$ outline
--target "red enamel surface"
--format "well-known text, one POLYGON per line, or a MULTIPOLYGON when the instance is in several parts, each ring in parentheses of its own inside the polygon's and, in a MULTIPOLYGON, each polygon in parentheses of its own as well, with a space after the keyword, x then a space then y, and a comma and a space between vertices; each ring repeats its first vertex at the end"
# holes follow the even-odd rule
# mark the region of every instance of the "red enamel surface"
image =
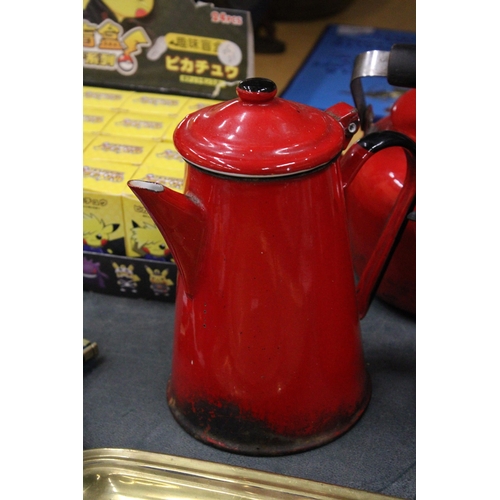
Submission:
MULTIPOLYGON (((251 454, 281 454, 308 449, 330 441, 353 425, 368 404, 370 386, 363 356, 357 297, 338 154, 349 138, 343 128, 358 117, 347 104, 330 108, 328 113, 305 113, 314 133, 303 137, 303 118, 296 118, 305 110, 268 94, 222 103, 188 116, 179 126, 174 137, 181 154, 188 160, 185 194, 151 183, 132 181, 128 185, 145 206, 162 233, 178 267, 174 345, 168 393, 169 406, 177 420, 197 438, 224 449, 251 454), (272 123, 277 116, 293 121, 295 125, 272 123), (261 127, 262 135, 249 134, 254 127, 261 127), (284 107, 273 115, 271 106, 284 107), (277 133, 280 126, 286 133, 286 138, 277 133), (238 114, 229 108, 240 107, 238 114)), ((361 167, 373 155, 358 147, 352 161, 361 167)))
POLYGON ((271 176, 291 174, 304 171, 325 164, 342 151, 344 143, 344 129, 332 116, 317 109, 303 104, 288 101, 262 93, 239 91, 239 98, 204 108, 189 115, 181 122, 174 133, 174 143, 179 152, 188 162, 215 172, 231 175, 248 176, 271 176))
POLYGON ((208 238, 204 247, 195 297, 187 296, 184 277, 179 277, 171 389, 177 401, 196 401, 201 398, 215 404, 221 401, 229 401, 279 433, 301 436, 321 429, 321 416, 353 411, 366 396, 367 382, 361 344, 343 202, 334 179, 336 165, 303 178, 260 182, 220 179, 191 167, 187 190, 206 202, 208 238), (319 204, 314 201, 319 198, 326 202, 319 204))
MULTIPOLYGON (((406 166, 405 154, 401 148, 388 148, 369 159, 346 191, 346 205, 353 249, 353 260, 357 274, 363 270, 405 180, 406 166)), ((389 303, 409 313, 416 313, 416 221, 408 221, 405 231, 397 246, 377 291, 377 295, 389 303)), ((377 130, 394 130, 404 133, 416 141, 416 89, 404 93, 395 104, 390 114, 375 125, 377 130)))

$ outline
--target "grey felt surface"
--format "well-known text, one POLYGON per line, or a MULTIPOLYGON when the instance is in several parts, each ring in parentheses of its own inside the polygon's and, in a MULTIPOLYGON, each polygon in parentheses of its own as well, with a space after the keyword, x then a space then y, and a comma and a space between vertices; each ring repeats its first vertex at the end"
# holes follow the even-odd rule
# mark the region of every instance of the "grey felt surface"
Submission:
POLYGON ((84 292, 83 315, 83 337, 98 343, 100 354, 95 363, 84 367, 83 386, 83 448, 129 448, 199 459, 271 472, 375 492, 407 499, 416 498, 416 318, 407 316, 377 300, 373 302, 368 314, 361 323, 367 365, 372 381, 372 398, 364 415, 353 428, 333 442, 315 450, 282 457, 254 457, 237 455, 213 448, 194 439, 179 427, 168 409, 165 394, 170 367, 174 312, 174 304, 84 292))

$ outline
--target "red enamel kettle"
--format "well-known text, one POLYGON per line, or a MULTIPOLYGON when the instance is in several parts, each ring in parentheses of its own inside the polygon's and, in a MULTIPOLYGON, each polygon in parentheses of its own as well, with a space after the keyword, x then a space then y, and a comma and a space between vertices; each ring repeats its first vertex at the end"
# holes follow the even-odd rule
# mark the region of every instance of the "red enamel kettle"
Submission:
MULTIPOLYGON (((393 130, 404 134, 416 142, 416 46, 409 44, 395 44, 390 51, 370 51, 359 55, 355 60, 351 80, 351 89, 355 105, 360 114, 361 128, 366 133, 385 130, 393 130), (388 115, 374 122, 372 108, 365 103, 365 95, 361 81, 367 77, 385 77, 390 84, 399 87, 412 89, 403 93, 392 106, 388 115)), ((404 152, 401 148, 396 147, 387 149, 369 160, 346 192, 346 204, 348 224, 351 239, 354 267, 358 274, 362 272, 377 241, 397 196, 402 187, 406 173, 406 160, 404 152)), ((377 290, 377 296, 386 302, 410 314, 416 314, 416 207, 413 207, 410 218, 395 247, 377 290)))
POLYGON ((366 313, 377 279, 415 197, 415 150, 413 142, 402 134, 385 132, 365 137, 354 147, 342 173, 339 158, 360 126, 356 108, 342 102, 324 111, 277 97, 276 84, 265 78, 250 78, 238 84, 237 98, 196 111, 183 119, 173 135, 176 147, 187 163, 186 188, 182 194, 158 184, 135 180, 128 184, 151 215, 165 239, 179 268, 177 287, 172 368, 167 390, 168 405, 177 422, 196 439, 224 450, 243 454, 267 456, 288 454, 313 448, 331 441, 351 427, 365 410, 371 393, 363 354, 359 321, 366 313), (409 159, 406 178, 390 219, 357 286, 354 279, 343 193, 366 160, 392 144, 404 147, 409 159))

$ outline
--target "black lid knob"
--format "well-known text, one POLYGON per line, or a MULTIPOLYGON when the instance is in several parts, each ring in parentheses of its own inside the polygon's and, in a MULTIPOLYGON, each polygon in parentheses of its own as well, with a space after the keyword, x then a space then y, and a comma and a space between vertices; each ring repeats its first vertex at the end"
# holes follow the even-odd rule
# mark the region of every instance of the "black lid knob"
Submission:
POLYGON ((258 77, 250 78, 244 80, 239 83, 238 88, 248 92, 271 93, 277 91, 277 87, 275 83, 271 80, 266 78, 258 77))
POLYGON ((238 95, 243 102, 248 103, 262 103, 272 101, 277 92, 277 86, 272 80, 264 78, 256 77, 246 79, 240 82, 236 90, 238 95))

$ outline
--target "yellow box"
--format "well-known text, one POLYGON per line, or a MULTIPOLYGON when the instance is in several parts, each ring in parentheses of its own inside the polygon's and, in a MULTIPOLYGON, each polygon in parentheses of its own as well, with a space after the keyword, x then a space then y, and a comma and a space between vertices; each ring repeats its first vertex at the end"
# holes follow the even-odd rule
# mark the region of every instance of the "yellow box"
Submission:
POLYGON ((122 111, 115 114, 112 118, 102 130, 101 135, 124 136, 159 141, 163 138, 173 119, 167 115, 140 113, 133 113, 126 111, 122 111))
POLYGON ((83 135, 83 151, 85 151, 85 150, 90 143, 94 140, 95 136, 95 134, 87 133, 84 132, 83 135))
POLYGON ((121 108, 123 103, 135 92, 129 91, 96 87, 84 86, 83 89, 83 107, 92 107, 104 109, 117 110, 121 108))
POLYGON ((189 98, 185 96, 181 96, 151 93, 137 92, 128 96, 121 109, 133 112, 158 114, 172 117, 177 116, 186 103, 188 102, 189 98))
POLYGON ((199 110, 208 106, 214 105, 219 103, 223 101, 218 100, 203 98, 196 98, 190 97, 187 102, 181 111, 183 117, 189 114, 199 110))
POLYGON ((137 166, 117 163, 84 160, 83 165, 83 234, 84 250, 100 253, 125 255, 125 234, 122 199, 122 194, 127 186, 127 182, 132 178, 137 170, 137 166))
POLYGON ((184 106, 180 111, 176 118, 172 120, 172 122, 163 137, 163 141, 173 141, 173 134, 177 126, 182 120, 187 115, 208 106, 220 103, 221 101, 209 99, 199 98, 188 98, 188 99, 184 106))
POLYGON ((173 119, 170 125, 167 129, 164 135, 162 140, 165 142, 172 142, 173 140, 173 135, 175 130, 177 126, 181 121, 183 117, 177 117, 173 119))
POLYGON ((116 162, 134 165, 138 166, 142 164, 152 150, 157 144, 157 142, 150 140, 130 137, 98 135, 87 147, 84 152, 84 159, 116 162))
MULTIPOLYGON (((128 187, 123 194, 123 208, 125 228, 125 247, 126 255, 130 257, 139 257, 159 261, 171 261, 172 257, 163 237, 153 221, 141 203, 128 187)), ((185 180, 185 163, 180 157, 171 143, 160 143, 142 166, 138 168, 134 175, 133 179, 157 182, 179 192, 183 192, 185 180)))
POLYGON ((117 112, 113 110, 101 108, 96 108, 85 106, 83 109, 83 132, 88 133, 99 134, 110 120, 117 112))
POLYGON ((143 163, 142 168, 136 172, 136 175, 144 175, 145 177, 137 180, 147 180, 159 183, 177 191, 183 192, 186 169, 186 165, 184 160, 175 147, 172 141, 165 141, 156 145, 143 163))

